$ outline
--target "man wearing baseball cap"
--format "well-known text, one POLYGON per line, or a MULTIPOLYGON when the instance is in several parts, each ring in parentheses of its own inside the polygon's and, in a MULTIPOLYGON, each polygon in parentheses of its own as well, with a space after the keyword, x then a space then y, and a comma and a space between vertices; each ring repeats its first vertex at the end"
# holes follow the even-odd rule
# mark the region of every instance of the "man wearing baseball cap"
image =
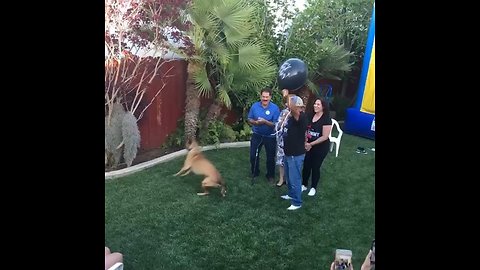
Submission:
POLYGON ((284 148, 285 158, 284 156, 285 170, 285 174, 287 177, 288 194, 280 197, 287 200, 291 200, 291 205, 286 210, 298 210, 302 205, 301 193, 302 177, 301 173, 305 156, 305 134, 307 127, 307 119, 304 112, 305 106, 302 99, 298 96, 292 96, 289 101, 289 106, 291 113, 283 129, 284 148))

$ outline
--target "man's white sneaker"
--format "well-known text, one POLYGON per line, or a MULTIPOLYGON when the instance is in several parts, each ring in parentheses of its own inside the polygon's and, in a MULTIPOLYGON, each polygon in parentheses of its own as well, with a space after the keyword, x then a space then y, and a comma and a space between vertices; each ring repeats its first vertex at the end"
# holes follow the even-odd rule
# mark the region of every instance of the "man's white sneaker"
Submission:
POLYGON ((303 185, 302 186, 301 188, 302 192, 307 190, 307 187, 303 185))
POLYGON ((311 188, 308 194, 308 196, 313 196, 317 193, 316 192, 315 188, 311 188))
POLYGON ((296 210, 300 208, 301 208, 301 206, 297 206, 292 205, 286 209, 289 210, 296 210))
POLYGON ((292 198, 288 195, 282 195, 281 198, 287 200, 291 200, 292 198))

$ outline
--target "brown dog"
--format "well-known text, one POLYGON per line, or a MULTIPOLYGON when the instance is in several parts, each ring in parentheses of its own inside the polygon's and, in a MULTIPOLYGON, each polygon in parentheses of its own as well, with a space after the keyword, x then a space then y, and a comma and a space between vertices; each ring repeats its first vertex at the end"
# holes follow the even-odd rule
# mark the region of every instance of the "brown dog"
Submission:
POLYGON ((200 196, 209 194, 208 188, 213 187, 221 187, 221 193, 224 197, 226 193, 226 185, 222 177, 218 171, 213 165, 201 152, 201 150, 195 139, 187 141, 186 147, 189 151, 186 157, 183 167, 174 176, 181 174, 182 177, 188 174, 192 171, 198 175, 204 175, 205 177, 202 183, 202 187, 204 192, 196 194, 200 196))

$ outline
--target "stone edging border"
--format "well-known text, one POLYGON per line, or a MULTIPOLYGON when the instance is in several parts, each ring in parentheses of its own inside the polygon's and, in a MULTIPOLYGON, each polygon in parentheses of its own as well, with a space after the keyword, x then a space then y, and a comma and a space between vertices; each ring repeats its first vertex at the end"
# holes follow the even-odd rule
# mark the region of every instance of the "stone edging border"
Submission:
MULTIPOLYGON (((152 167, 156 165, 176 158, 182 156, 186 155, 187 151, 188 150, 184 149, 179 151, 165 155, 155 159, 122 169, 114 171, 105 172, 105 180, 108 180, 126 176, 146 169, 152 167)), ((217 146, 215 145, 211 145, 202 147, 202 150, 205 151, 214 149, 231 148, 250 147, 250 141, 244 141, 242 142, 222 143, 217 146)))

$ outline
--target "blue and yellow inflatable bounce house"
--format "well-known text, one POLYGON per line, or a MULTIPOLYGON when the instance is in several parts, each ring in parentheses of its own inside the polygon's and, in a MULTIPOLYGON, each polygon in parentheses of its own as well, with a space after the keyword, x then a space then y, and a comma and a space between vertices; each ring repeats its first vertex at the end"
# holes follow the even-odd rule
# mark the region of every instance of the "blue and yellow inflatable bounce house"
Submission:
POLYGON ((346 113, 345 128, 344 126, 345 132, 351 134, 372 139, 375 139, 375 3, 373 4, 373 10, 368 33, 366 48, 359 85, 357 99, 354 107, 347 109, 346 113))

